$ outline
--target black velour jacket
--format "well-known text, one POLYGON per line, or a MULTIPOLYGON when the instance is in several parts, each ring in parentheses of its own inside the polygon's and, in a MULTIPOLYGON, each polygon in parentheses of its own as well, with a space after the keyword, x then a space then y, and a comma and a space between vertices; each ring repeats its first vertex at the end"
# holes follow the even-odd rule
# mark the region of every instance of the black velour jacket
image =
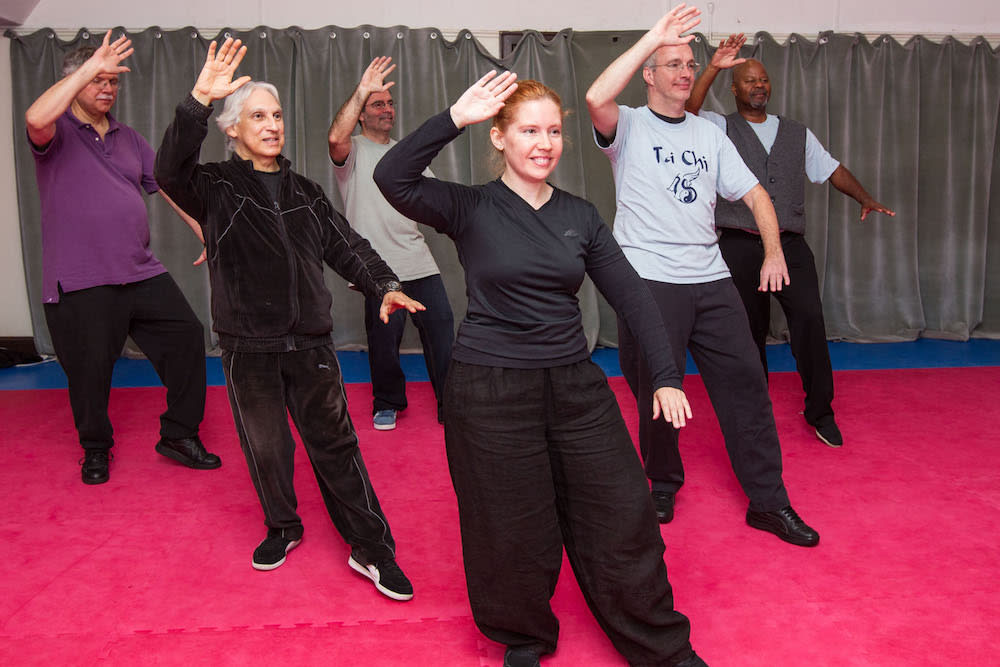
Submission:
POLYGON ((389 283, 399 279, 364 238, 354 231, 342 214, 336 211, 318 184, 291 170, 289 160, 279 155, 280 179, 278 201, 274 203, 263 182, 254 173, 252 163, 235 155, 223 162, 198 164, 199 154, 212 110, 189 95, 177 108, 175 118, 167 129, 156 156, 155 176, 161 188, 187 213, 200 223, 204 235, 211 282, 213 330, 220 334, 220 346, 231 351, 279 352, 321 345, 330 341, 332 296, 323 281, 323 261, 367 295, 383 296, 389 283))

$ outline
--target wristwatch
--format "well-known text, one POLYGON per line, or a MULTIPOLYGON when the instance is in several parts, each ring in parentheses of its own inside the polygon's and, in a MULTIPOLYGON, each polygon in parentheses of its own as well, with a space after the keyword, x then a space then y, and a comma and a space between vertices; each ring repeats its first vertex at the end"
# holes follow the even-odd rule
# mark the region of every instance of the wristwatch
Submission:
POLYGON ((399 281, 395 280, 391 280, 385 282, 380 285, 379 289, 379 293, 380 297, 384 297, 387 293, 395 291, 402 291, 402 286, 399 281))

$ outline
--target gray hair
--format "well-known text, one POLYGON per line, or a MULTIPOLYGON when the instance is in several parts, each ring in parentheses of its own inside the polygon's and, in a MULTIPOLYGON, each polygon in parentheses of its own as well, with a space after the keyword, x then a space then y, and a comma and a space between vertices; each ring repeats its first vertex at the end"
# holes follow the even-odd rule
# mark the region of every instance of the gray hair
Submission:
POLYGON ((235 150, 235 140, 226 133, 228 129, 237 123, 246 101, 249 96, 257 89, 263 89, 272 95, 280 106, 280 99, 277 88, 271 83, 259 81, 249 81, 226 98, 223 110, 219 114, 216 119, 216 124, 225 137, 227 150, 231 151, 235 150))
POLYGON ((81 67, 85 62, 91 58, 97 49, 93 46, 83 46, 65 54, 62 64, 62 76, 67 76, 71 74, 81 67))

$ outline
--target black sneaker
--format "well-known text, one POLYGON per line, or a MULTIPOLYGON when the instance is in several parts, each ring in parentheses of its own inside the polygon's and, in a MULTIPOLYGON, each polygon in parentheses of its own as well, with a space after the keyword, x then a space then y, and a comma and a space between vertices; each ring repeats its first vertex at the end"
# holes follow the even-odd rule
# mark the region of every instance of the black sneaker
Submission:
POLYGON ((402 571, 394 559, 389 558, 373 563, 362 564, 360 557, 356 557, 352 554, 348 562, 350 567, 372 581, 379 592, 392 599, 399 601, 406 601, 413 598, 413 588, 411 583, 402 571))
POLYGON ((291 539, 278 535, 273 536, 269 535, 254 551, 252 561, 252 567, 257 570, 265 571, 272 570, 280 566, 285 562, 287 553, 300 544, 301 539, 291 539))
POLYGON ((838 448, 843 446, 843 437, 835 421, 832 418, 821 424, 815 425, 815 431, 818 438, 830 447, 838 448))
POLYGON ((106 483, 109 479, 109 462, 113 457, 108 449, 86 449, 84 458, 79 462, 82 464, 81 473, 82 482, 89 485, 94 485, 106 483))
POLYGON ((539 654, 533 649, 529 647, 515 647, 511 646, 506 649, 504 658, 503 667, 540 667, 540 661, 539 654))

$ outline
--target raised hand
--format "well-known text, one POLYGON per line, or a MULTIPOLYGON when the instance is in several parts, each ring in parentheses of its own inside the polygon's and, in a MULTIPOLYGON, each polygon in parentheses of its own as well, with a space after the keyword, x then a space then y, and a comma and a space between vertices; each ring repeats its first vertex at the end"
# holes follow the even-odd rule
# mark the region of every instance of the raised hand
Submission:
POLYGON ((364 72, 358 86, 359 90, 364 95, 362 99, 366 99, 369 94, 386 91, 393 86, 396 82, 385 82, 384 78, 396 68, 396 64, 391 64, 392 57, 382 56, 374 59, 364 72))
POLYGON ((97 49, 88 61, 96 67, 93 75, 106 74, 115 74, 131 71, 128 67, 121 65, 121 62, 135 51, 131 46, 131 41, 124 34, 112 43, 110 40, 112 31, 108 30, 103 39, 101 46, 97 49))
POLYGON ((517 88, 515 73, 507 71, 497 76, 496 70, 491 70, 468 89, 463 94, 452 106, 450 110, 452 119, 459 129, 493 117, 504 106, 504 102, 517 88))
POLYGON ((738 53, 746 42, 746 36, 742 33, 737 34, 731 34, 727 39, 720 43, 711 59, 711 66, 721 69, 727 69, 746 62, 746 58, 740 58, 738 53))
POLYGON ((248 75, 233 81, 233 76, 246 52, 246 46, 241 46, 241 40, 229 38, 216 51, 217 43, 213 40, 210 44, 205 64, 191 92, 192 96, 201 103, 207 106, 213 101, 227 97, 252 79, 248 75))
POLYGON ((694 39, 694 35, 681 36, 700 24, 700 10, 693 6, 689 7, 684 3, 680 3, 658 21, 651 30, 659 39, 659 46, 670 46, 686 44, 694 39))

